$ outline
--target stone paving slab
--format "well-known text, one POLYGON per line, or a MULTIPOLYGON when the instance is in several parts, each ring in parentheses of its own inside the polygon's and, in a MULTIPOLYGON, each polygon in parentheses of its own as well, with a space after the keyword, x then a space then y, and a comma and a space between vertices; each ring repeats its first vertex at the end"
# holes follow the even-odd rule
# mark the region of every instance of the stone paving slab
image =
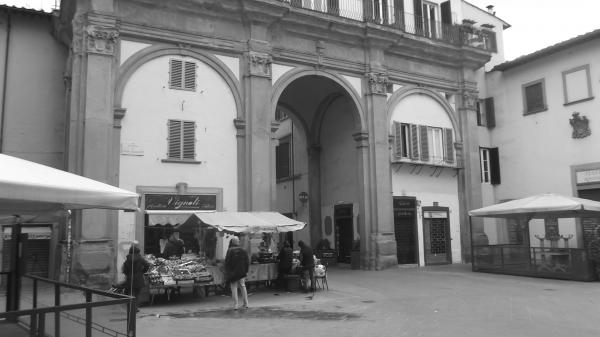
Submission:
POLYGON ((421 336, 431 337, 474 336, 598 336, 600 332, 600 283, 591 283, 542 279, 471 272, 468 265, 453 265, 421 268, 396 268, 378 272, 330 268, 329 273, 330 291, 318 291, 314 297, 301 293, 280 293, 270 290, 256 291, 250 298, 250 308, 244 312, 231 310, 230 297, 214 296, 198 299, 183 299, 179 302, 165 303, 143 308, 138 316, 138 336, 242 335, 249 336, 421 336))

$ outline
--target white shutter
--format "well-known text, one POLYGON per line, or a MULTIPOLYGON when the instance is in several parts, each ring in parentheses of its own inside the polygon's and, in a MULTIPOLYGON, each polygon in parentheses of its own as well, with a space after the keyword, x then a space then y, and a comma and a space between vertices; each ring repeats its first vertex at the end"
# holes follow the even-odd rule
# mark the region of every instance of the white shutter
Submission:
POLYGON ((178 120, 168 120, 168 159, 181 159, 181 151, 182 143, 181 139, 182 127, 182 122, 178 120))
POLYGON ((183 153, 182 158, 183 159, 195 160, 195 122, 189 121, 184 121, 183 124, 183 129, 182 136, 183 140, 182 145, 182 149, 183 153))

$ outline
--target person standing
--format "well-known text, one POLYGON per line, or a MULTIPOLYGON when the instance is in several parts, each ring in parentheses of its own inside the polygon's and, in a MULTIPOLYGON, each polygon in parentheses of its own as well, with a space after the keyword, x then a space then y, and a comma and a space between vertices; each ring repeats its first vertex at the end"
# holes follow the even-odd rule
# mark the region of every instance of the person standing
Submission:
POLYGON ((292 266, 293 256, 293 252, 289 242, 285 241, 277 257, 278 261, 278 281, 280 289, 285 289, 285 280, 284 275, 289 274, 292 266))
POLYGON ((239 309, 238 288, 241 290, 243 305, 244 310, 248 308, 248 297, 245 283, 245 279, 249 270, 250 260, 248 253, 243 248, 239 247, 239 238, 235 236, 230 240, 230 247, 227 252, 225 260, 225 279, 230 285, 234 306, 234 310, 239 309))
POLYGON ((126 277, 125 284, 130 296, 134 296, 136 299, 136 305, 137 305, 140 292, 145 285, 143 274, 149 269, 150 265, 140 254, 140 249, 134 245, 129 248, 129 253, 126 257, 126 259, 122 266, 122 272, 126 277))
POLYGON ((309 290, 308 283, 308 279, 310 279, 310 290, 314 291, 315 282, 314 275, 314 266, 315 268, 314 260, 314 256, 313 251, 311 247, 306 245, 303 241, 299 241, 298 245, 300 248, 300 255, 299 257, 303 272, 303 277, 305 281, 305 290, 309 290))
POLYGON ((184 242, 179 237, 179 232, 176 231, 172 233, 164 248, 163 255, 165 258, 178 257, 179 259, 184 252, 184 242))

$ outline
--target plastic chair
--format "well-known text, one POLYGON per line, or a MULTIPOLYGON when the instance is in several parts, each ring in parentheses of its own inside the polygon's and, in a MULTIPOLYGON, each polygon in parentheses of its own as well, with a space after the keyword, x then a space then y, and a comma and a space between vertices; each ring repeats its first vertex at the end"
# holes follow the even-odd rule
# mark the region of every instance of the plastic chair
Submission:
POLYGON ((327 265, 323 265, 325 270, 323 274, 324 275, 317 276, 316 272, 314 276, 315 284, 315 288, 319 287, 321 289, 327 289, 328 291, 327 272, 327 265), (320 287, 319 285, 320 282, 320 287))

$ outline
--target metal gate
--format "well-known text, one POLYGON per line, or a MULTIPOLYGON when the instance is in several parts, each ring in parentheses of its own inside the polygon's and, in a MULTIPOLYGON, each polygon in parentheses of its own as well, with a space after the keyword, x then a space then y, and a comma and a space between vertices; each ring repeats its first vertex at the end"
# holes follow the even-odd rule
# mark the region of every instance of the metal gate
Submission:
POLYGON ((448 264, 452 262, 451 251, 451 243, 449 217, 449 209, 445 207, 423 207, 423 221, 424 239, 425 261, 425 265, 442 264, 448 264))

